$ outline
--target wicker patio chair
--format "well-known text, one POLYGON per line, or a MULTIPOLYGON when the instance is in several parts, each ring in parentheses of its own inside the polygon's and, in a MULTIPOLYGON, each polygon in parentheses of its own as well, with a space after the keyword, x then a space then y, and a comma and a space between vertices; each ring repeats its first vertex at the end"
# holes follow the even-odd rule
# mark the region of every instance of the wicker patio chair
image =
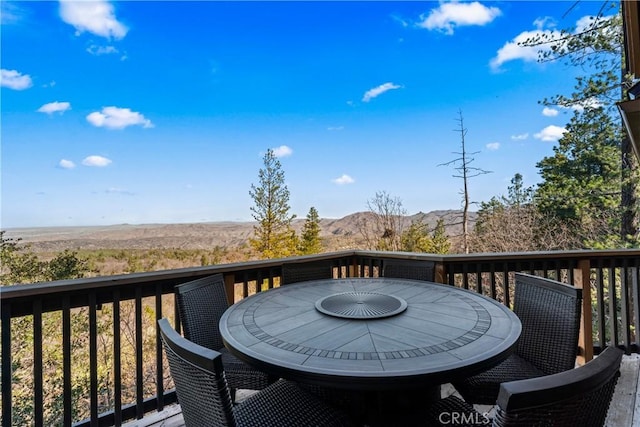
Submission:
POLYGON ((434 281, 435 275, 434 271, 435 263, 431 261, 403 260, 384 260, 382 276, 385 277, 410 279, 428 281, 434 281))
POLYGON ((582 290, 550 279, 516 272, 515 281, 514 311, 522 323, 522 332, 514 352, 507 359, 491 369, 453 384, 465 401, 476 404, 494 404, 498 395, 500 383, 549 375, 575 368, 577 354, 582 302, 582 290))
POLYGON ((219 322, 222 315, 228 307, 228 301, 222 273, 195 280, 176 286, 174 291, 180 320, 185 338, 197 344, 222 354, 222 358, 233 400, 235 400, 235 390, 242 389, 260 390, 266 387, 277 379, 248 365, 233 355, 225 347, 219 329, 219 322))
POLYGON ((282 265, 281 285, 285 285, 297 282, 313 280, 328 279, 333 278, 333 267, 331 261, 312 261, 314 262, 300 263, 286 263, 282 265))
POLYGON ((225 376, 224 362, 220 353, 198 345, 184 338, 173 329, 166 318, 158 320, 163 347, 169 363, 169 369, 175 385, 178 401, 181 407, 186 427, 231 426, 282 427, 319 426, 348 426, 351 422, 344 413, 331 407, 289 381, 281 380, 252 395, 240 403, 233 405, 225 376))
POLYGON ((454 416, 459 420, 466 420, 469 426, 487 425, 492 421, 493 425, 500 427, 523 426, 574 427, 598 427, 604 424, 619 374, 619 370, 623 351, 614 347, 607 347, 600 355, 583 366, 556 374, 530 379, 501 383, 496 404, 496 411, 493 420, 489 419, 487 415, 475 411, 472 405, 453 395, 439 401, 429 408, 426 417, 433 425, 452 425, 451 421, 454 416))

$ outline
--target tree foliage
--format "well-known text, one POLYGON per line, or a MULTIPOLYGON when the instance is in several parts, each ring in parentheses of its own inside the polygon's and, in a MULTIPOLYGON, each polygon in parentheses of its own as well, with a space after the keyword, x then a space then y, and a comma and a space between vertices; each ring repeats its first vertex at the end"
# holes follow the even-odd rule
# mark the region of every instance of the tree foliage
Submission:
POLYGON ((250 240, 251 246, 264 258, 274 258, 290 256, 297 251, 297 237, 290 224, 295 217, 289 213, 290 209, 289 202, 290 194, 285 182, 285 178, 280 161, 276 157, 272 149, 268 149, 263 158, 264 167, 259 170, 258 177, 259 182, 257 186, 253 184, 249 193, 255 203, 251 208, 252 216, 258 222, 254 229, 254 236, 250 240))
POLYGON ((567 131, 553 149, 554 155, 543 159, 537 163, 543 181, 538 187, 536 194, 537 205, 543 212, 557 217, 579 228, 590 228, 597 222, 604 220, 609 223, 608 230, 604 230, 605 235, 616 234, 620 226, 620 206, 621 174, 619 156, 619 135, 612 123, 609 115, 605 114, 602 108, 593 109, 588 108, 581 112, 576 112, 567 127, 567 131))
POLYGON ((448 236, 446 234, 444 220, 439 219, 436 224, 433 230, 430 230, 427 224, 422 221, 413 221, 409 227, 404 232, 402 236, 402 250, 409 252, 420 252, 438 254, 445 254, 449 253, 451 246, 448 236))
MULTIPOLYGON (((626 98, 626 89, 632 84, 633 76, 626 73, 623 66, 624 60, 622 22, 620 2, 603 2, 600 12, 587 21, 581 20, 579 27, 564 29, 558 32, 542 32, 522 44, 529 47, 539 47, 539 61, 546 62, 561 60, 578 69, 583 70, 583 74, 577 77, 573 91, 569 94, 558 94, 540 101, 546 105, 555 105, 580 111, 603 109, 596 114, 590 113, 574 115, 570 124, 574 130, 583 131, 580 126, 598 125, 588 122, 608 116, 605 121, 607 129, 601 126, 607 136, 616 135, 615 151, 618 171, 621 177, 617 182, 616 194, 619 211, 615 216, 618 224, 617 236, 603 236, 604 240, 615 241, 622 245, 638 244, 639 232, 638 183, 639 179, 637 161, 633 155, 631 145, 625 133, 619 131, 623 129, 614 103, 626 98)), ((607 150, 601 153, 593 152, 605 156, 601 163, 609 163, 607 156, 611 155, 613 150, 607 150)), ((585 141, 581 136, 572 141, 566 140, 565 144, 585 141)), ((548 173, 555 165, 548 161, 545 165, 548 173)), ((570 147, 564 146, 560 151, 568 151, 570 147)), ((603 215, 611 216, 608 208, 603 215)), ((557 169, 557 175, 563 173, 563 169, 557 169)), ((571 180, 571 175, 566 175, 567 180, 571 180)), ((564 166, 561 161, 558 166, 564 166)))
POLYGON ((311 207, 307 215, 303 228, 300 240, 299 253, 305 255, 316 254, 322 252, 322 245, 320 235, 320 221, 318 213, 315 207, 311 207))
POLYGON ((79 257, 76 251, 67 250, 57 254, 50 261, 42 261, 31 251, 29 246, 20 243, 22 239, 5 238, 5 230, 0 230, 0 284, 5 285, 82 278, 90 271, 88 261, 79 257))

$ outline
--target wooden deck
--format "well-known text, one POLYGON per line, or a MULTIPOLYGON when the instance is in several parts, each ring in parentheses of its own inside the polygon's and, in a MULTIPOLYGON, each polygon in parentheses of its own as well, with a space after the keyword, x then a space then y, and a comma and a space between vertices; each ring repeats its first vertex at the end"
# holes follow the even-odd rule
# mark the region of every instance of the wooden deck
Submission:
MULTIPOLYGON (((638 387, 640 372, 640 354, 623 355, 621 372, 611 404, 605 427, 640 427, 640 392, 638 387)), ((125 427, 184 427, 184 422, 179 405, 173 405, 157 413, 151 414, 143 419, 124 424, 125 427)), ((447 384, 442 389, 443 397, 456 392, 451 385, 447 384)), ((250 395, 253 391, 239 390, 237 396, 238 402, 250 395)), ((490 407, 480 407, 482 411, 490 410, 490 407)))

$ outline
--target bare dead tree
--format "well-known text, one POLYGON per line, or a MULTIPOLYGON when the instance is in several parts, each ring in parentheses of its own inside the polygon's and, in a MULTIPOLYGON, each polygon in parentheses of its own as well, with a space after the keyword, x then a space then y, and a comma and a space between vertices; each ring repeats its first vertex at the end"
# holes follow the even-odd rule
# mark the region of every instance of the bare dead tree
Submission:
POLYGON ((463 199, 462 234, 464 253, 469 253, 469 235, 468 224, 469 210, 471 202, 470 200, 468 183, 469 179, 479 175, 490 173, 493 171, 488 171, 478 168, 470 166, 475 159, 473 156, 480 152, 467 152, 466 147, 466 139, 467 130, 464 126, 464 118, 461 110, 458 111, 459 118, 455 120, 459 123, 458 129, 453 129, 460 134, 461 152, 454 152, 452 153, 461 156, 445 163, 439 164, 439 166, 446 166, 453 165, 458 174, 454 174, 453 177, 463 179, 463 187, 461 194, 463 199))
POLYGON ((391 197, 386 191, 376 192, 375 197, 367 201, 367 207, 370 215, 359 221, 357 225, 359 231, 369 249, 393 251, 397 251, 401 250, 402 244, 402 236, 404 228, 404 218, 406 211, 402 206, 402 201, 397 197, 391 197))

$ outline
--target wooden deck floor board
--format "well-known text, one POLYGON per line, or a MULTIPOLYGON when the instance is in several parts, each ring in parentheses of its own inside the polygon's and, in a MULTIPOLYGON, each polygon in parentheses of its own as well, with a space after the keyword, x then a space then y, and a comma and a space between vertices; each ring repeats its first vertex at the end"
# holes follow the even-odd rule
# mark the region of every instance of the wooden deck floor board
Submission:
POLYGON ((621 374, 618 380, 605 425, 607 427, 640 426, 640 400, 638 397, 638 381, 640 370, 640 355, 633 354, 625 357, 624 355, 620 370, 621 374))

